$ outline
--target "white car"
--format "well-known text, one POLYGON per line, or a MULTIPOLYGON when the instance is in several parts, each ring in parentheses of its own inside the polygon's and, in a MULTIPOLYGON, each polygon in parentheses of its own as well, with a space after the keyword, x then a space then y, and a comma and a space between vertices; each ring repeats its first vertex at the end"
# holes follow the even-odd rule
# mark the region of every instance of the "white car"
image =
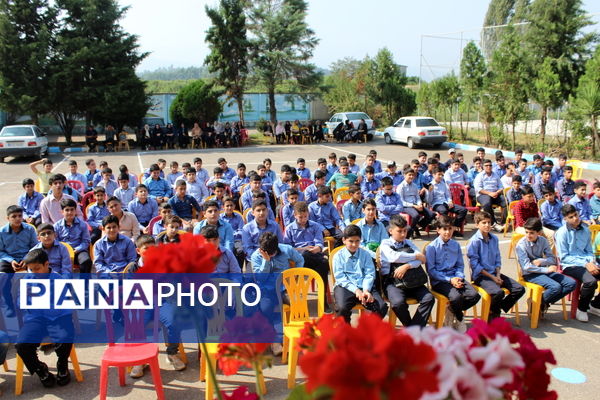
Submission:
POLYGON ((355 129, 358 129, 358 126, 362 119, 364 119, 368 129, 367 140, 372 140, 375 133, 375 123, 366 113, 362 112, 341 112, 333 115, 326 123, 330 136, 336 127, 341 123, 345 123, 346 120, 350 120, 353 124, 355 129))
POLYGON ((4 162, 5 157, 12 156, 34 156, 40 158, 48 154, 48 140, 45 133, 37 125, 12 125, 10 126, 4 126, 0 132, 0 162, 4 162))
POLYGON ((402 117, 391 126, 385 129, 384 134, 386 144, 392 144, 395 142, 406 143, 409 148, 414 148, 418 145, 429 145, 438 146, 447 141, 448 135, 446 128, 442 127, 435 119, 430 117, 409 116, 407 117, 402 117))

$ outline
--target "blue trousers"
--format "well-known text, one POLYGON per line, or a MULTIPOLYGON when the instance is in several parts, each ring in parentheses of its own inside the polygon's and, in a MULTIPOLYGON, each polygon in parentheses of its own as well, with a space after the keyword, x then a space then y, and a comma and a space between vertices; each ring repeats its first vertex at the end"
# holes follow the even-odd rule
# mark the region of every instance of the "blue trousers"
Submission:
POLYGON ((561 299, 568 294, 575 290, 576 286, 576 281, 563 274, 554 272, 549 274, 535 273, 529 274, 522 276, 526 281, 534 283, 544 287, 543 298, 544 303, 551 304, 561 299))
POLYGON ((500 314, 501 309, 508 313, 514 305, 525 293, 524 287, 514 280, 502 274, 499 276, 502 280, 502 285, 499 285, 489 278, 485 276, 479 276, 474 282, 483 289, 490 295, 491 299, 490 311, 495 314, 500 314), (509 294, 505 295, 503 288, 509 289, 509 294))

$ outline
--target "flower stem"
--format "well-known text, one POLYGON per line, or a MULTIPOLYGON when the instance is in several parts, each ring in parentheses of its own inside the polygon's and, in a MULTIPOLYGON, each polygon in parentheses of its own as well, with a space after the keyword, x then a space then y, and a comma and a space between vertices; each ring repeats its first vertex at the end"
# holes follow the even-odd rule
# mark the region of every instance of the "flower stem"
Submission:
POLYGON ((210 360, 208 350, 206 344, 202 340, 201 344, 203 352, 203 356, 206 358, 206 362, 208 374, 208 378, 212 381, 214 389, 217 395, 218 400, 223 400, 223 398, 216 377, 216 373, 210 360))
POLYGON ((255 361, 254 363, 253 361, 253 368, 255 372, 255 378, 256 392, 261 400, 263 399, 263 394, 261 384, 262 371, 260 367, 260 362, 255 361))

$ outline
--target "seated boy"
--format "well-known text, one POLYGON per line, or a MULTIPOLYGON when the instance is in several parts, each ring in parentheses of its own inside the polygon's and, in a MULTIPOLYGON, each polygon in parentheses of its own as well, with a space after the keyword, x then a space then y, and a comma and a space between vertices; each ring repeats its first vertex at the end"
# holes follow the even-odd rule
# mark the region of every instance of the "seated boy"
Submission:
POLYGON ((224 185, 229 185, 230 183, 229 181, 224 178, 223 169, 220 167, 215 167, 213 170, 213 177, 212 177, 205 183, 209 190, 213 189, 217 183, 220 183, 224 185))
POLYGON ((102 238, 95 243, 94 248, 94 265, 97 273, 122 272, 129 263, 136 261, 137 258, 135 245, 131 239, 119 233, 120 228, 119 223, 119 218, 114 215, 109 215, 104 218, 102 222, 103 229, 105 234, 102 238))
POLYGON ((542 296, 541 314, 544 315, 550 305, 554 303, 573 291, 576 287, 576 281, 564 274, 558 273, 558 264, 549 244, 545 237, 541 235, 542 227, 542 221, 538 218, 529 218, 524 225, 525 235, 516 245, 516 256, 522 272, 522 276, 524 280, 540 285, 545 289, 542 296))
POLYGON ((51 224, 43 223, 37 229, 38 239, 39 243, 35 245, 32 249, 41 249, 47 253, 48 257, 49 265, 53 272, 65 277, 71 277, 72 273, 72 263, 66 246, 59 242, 56 238, 55 228, 51 224))
POLYGON ((31 171, 39 178, 40 186, 40 192, 44 195, 48 193, 50 189, 50 184, 49 180, 51 175, 53 175, 52 171, 53 167, 53 162, 46 158, 36 161, 32 162, 29 166, 31 171), (40 165, 41 163, 43 167, 43 171, 39 171, 36 166, 40 165))
POLYGON ((551 177, 552 171, 550 167, 544 167, 541 172, 540 178, 534 182, 532 186, 534 191, 536 202, 543 198, 542 187, 547 186, 554 187, 551 181, 551 177))
POLYGON ((334 295, 337 316, 342 316, 349 324, 354 306, 360 304, 368 310, 376 313, 383 318, 387 313, 388 307, 374 286, 376 274, 372 258, 367 251, 360 247, 361 239, 361 229, 355 225, 350 225, 345 228, 343 235, 344 248, 340 250, 334 255, 333 264, 333 274, 335 278, 334 295))
POLYGON ((282 222, 284 227, 290 224, 294 221, 294 208, 295 204, 299 201, 299 192, 295 189, 288 189, 286 192, 288 201, 281 209, 281 214, 282 222))
POLYGON ((134 200, 136 192, 134 188, 129 187, 130 178, 128 174, 121 173, 118 178, 119 187, 115 190, 113 195, 118 198, 122 203, 127 205, 134 200))
POLYGON ((222 170, 223 172, 223 177, 229 182, 235 177, 236 173, 236 172, 233 168, 229 167, 228 166, 226 159, 222 157, 220 157, 217 161, 217 163, 222 170))
POLYGON ((201 229, 205 226, 210 225, 217 227, 222 245, 232 251, 234 251, 234 236, 233 229, 227 221, 220 219, 220 208, 216 201, 210 200, 204 204, 204 219, 197 224, 196 225, 193 230, 194 235, 200 234, 201 229))
POLYGON ((30 178, 25 178, 22 183, 25 192, 19 196, 18 202, 18 206, 22 208, 24 221, 30 224, 37 226, 41 223, 40 203, 45 198, 42 194, 34 190, 35 185, 33 180, 30 178))
POLYGON ((297 194, 297 201, 305 201, 305 196, 303 192, 301 191, 299 183, 299 177, 295 174, 293 174, 290 179, 288 188, 281 196, 283 204, 287 204, 288 202, 288 194, 290 190, 294 190, 297 194))
POLYGON ((310 169, 309 169, 305 167, 305 163, 306 163, 304 158, 299 158, 297 159, 297 163, 296 174, 302 179, 311 179, 311 174, 310 169))
POLYGON ((168 203, 171 207, 173 214, 179 216, 183 221, 183 227, 187 230, 191 230, 193 221, 193 210, 196 210, 196 216, 198 217, 201 212, 201 207, 196 199, 192 196, 186 194, 187 184, 184 180, 179 180, 175 187, 175 195, 171 198, 170 198, 168 203))
MULTIPOLYGON (((531 186, 527 186, 523 188, 523 197, 513 208, 513 212, 515 220, 515 232, 525 234, 525 231, 523 227, 529 218, 538 218, 540 217, 537 203, 531 186)), ((551 247, 554 245, 554 231, 545 227, 542 234, 547 238, 551 247)), ((545 193, 551 189, 545 188, 545 193)))
POLYGON ((382 222, 377 219, 377 206, 374 199, 366 199, 362 204, 364 216, 356 225, 361 229, 362 236, 361 245, 363 248, 367 249, 373 258, 375 258, 375 251, 383 240, 389 237, 388 231, 382 222))
POLYGON ((275 221, 268 218, 268 210, 266 202, 262 200, 256 200, 252 205, 252 212, 254 219, 243 227, 242 232, 242 242, 247 261, 249 261, 254 252, 259 248, 259 237, 266 232, 270 232, 276 235, 278 239, 282 242, 283 238, 280 227, 275 221))
POLYGON ((166 202, 172 195, 172 190, 170 185, 165 179, 160 177, 162 171, 158 164, 152 164, 150 167, 150 176, 144 180, 144 184, 147 188, 149 196, 155 199, 159 203, 166 202))
POLYGON ((514 175, 512 178, 511 187, 506 193, 506 200, 509 204, 513 201, 517 201, 522 199, 523 194, 522 185, 522 177, 519 175, 514 175))
POLYGON ((69 244, 73 249, 75 253, 74 261, 79 267, 81 273, 91 273, 92 261, 89 252, 89 248, 91 241, 88 226, 82 219, 76 216, 76 211, 77 205, 73 199, 64 199, 61 203, 63 218, 54 225, 57 240, 69 244))
MULTIPOLYGON (((252 193, 252 202, 259 200, 264 200, 267 205, 268 211, 267 209, 268 217, 271 220, 276 221, 276 219, 275 215, 270 207, 270 204, 267 198, 267 193, 261 190, 253 190, 252 193)), ((254 218, 254 216, 252 212, 251 212, 246 215, 247 221, 247 222, 251 222, 254 218)))
POLYGON ((215 226, 207 225, 201 229, 200 234, 205 237, 206 241, 213 244, 220 252, 220 256, 215 269, 215 273, 241 273, 241 268, 234 254, 228 249, 220 245, 220 240, 218 232, 215 226))
POLYGON ((197 179, 201 182, 202 182, 206 183, 209 179, 210 177, 208 171, 202 167, 203 161, 201 158, 197 157, 196 156, 193 160, 194 167, 196 171, 197 179))
POLYGON ((77 161, 75 160, 70 160, 69 163, 69 172, 65 174, 67 180, 76 181, 81 182, 83 186, 84 191, 87 186, 87 180, 85 176, 77 171, 78 167, 77 161))
POLYGON ((333 173, 330 179, 328 180, 327 185, 334 189, 336 188, 347 187, 356 183, 358 176, 350 172, 349 171, 349 166, 347 161, 342 161, 339 166, 339 170, 337 170, 337 165, 336 168, 337 172, 333 173))
POLYGON ((576 182, 572 180, 573 169, 572 166, 565 166, 562 170, 562 178, 560 178, 556 184, 556 188, 559 194, 561 201, 564 202, 568 201, 571 198, 575 196, 574 187, 576 182))
POLYGON ((496 221, 492 206, 496 205, 504 209, 507 207, 503 194, 503 187, 501 181, 492 170, 492 163, 488 158, 482 162, 484 169, 476 178, 474 184, 477 200, 481 206, 482 209, 491 215, 495 230, 499 232, 503 230, 503 225, 505 217, 503 212, 502 218, 499 224, 496 221))
POLYGON ((93 181, 95 176, 98 172, 95 161, 92 159, 87 159, 85 162, 87 169, 87 170, 84 175, 86 179, 87 182, 86 187, 86 192, 92 190, 95 185, 93 181))
POLYGON ((184 174, 178 170, 179 166, 178 162, 174 161, 173 160, 170 164, 170 169, 171 171, 166 177, 167 182, 172 186, 170 187, 174 187, 176 180, 182 176, 184 174))
POLYGON ((521 176, 516 174, 516 171, 515 164, 511 162, 510 162, 506 164, 506 171, 505 173, 500 179, 504 188, 508 188, 512 187, 512 179, 516 176, 521 176))
POLYGON ((596 180, 593 185, 593 191, 594 195, 590 198, 590 205, 592 212, 592 217, 595 222, 596 223, 600 223, 600 181, 596 180))
MULTIPOLYGON (((384 290, 395 314, 405 327, 414 325, 416 326, 425 327, 435 302, 434 297, 429 291, 424 283, 418 286, 409 288, 403 288, 396 286, 410 269, 422 268, 421 264, 426 262, 425 257, 411 241, 406 239, 408 231, 406 219, 399 215, 394 215, 389 221, 388 229, 390 237, 382 241, 379 247, 380 252, 381 268, 380 272, 384 290), (414 316, 410 315, 407 302, 408 297, 418 300, 419 305, 414 316)), ((425 272, 421 270, 422 274, 426 277, 425 272)))
POLYGON ((119 186, 112 178, 113 176, 112 169, 108 168, 106 168, 102 170, 102 178, 100 182, 98 182, 97 186, 104 187, 108 196, 113 196, 114 192, 119 186))
MULTIPOLYGON (((204 182, 199 181, 197 177, 196 170, 192 167, 190 167, 185 174, 186 194, 191 196, 195 199, 198 204, 202 203, 209 195, 208 189, 204 182)), ((177 184, 179 184, 179 180, 177 184)), ((177 186, 174 187, 177 188, 177 186)))
MULTIPOLYGON (((50 191, 46 197, 40 202, 40 210, 42 222, 53 224, 62 218, 60 203, 64 198, 76 199, 73 197, 66 193, 65 186, 66 178, 61 174, 56 174, 49 177, 50 187, 50 191)), ((83 215, 80 209, 78 208, 77 213, 80 217, 83 215)))
POLYGON ((309 204, 317 200, 318 197, 317 194, 318 189, 322 186, 325 186, 326 179, 326 175, 324 172, 317 170, 314 175, 314 182, 310 185, 304 189, 305 201, 309 204))
MULTIPOLYGON (((554 166, 552 171, 557 181, 563 178, 564 174, 564 168, 568 166, 566 165, 567 161, 567 155, 565 154, 559 154, 558 159, 558 165, 554 166)), ((571 166, 571 170, 572 172, 572 168, 571 166)))
POLYGON ((458 159, 454 159, 449 167, 445 172, 443 176, 444 180, 447 184, 454 183, 462 184, 468 189, 470 189, 470 185, 471 181, 469 179, 467 174, 461 167, 461 163, 458 159))
MULTIPOLYGON (((457 228, 461 227, 466 218, 467 210, 465 207, 453 203, 447 182, 443 180, 444 174, 438 167, 432 171, 434 179, 432 182, 428 197, 428 202, 434 211, 445 216, 450 212, 455 213, 454 223, 457 228)), ((461 232, 457 229, 454 234, 457 236, 462 236, 461 232)))
POLYGON ((238 163, 237 168, 237 174, 231 181, 231 190, 235 198, 239 198, 240 194, 240 189, 242 185, 249 183, 249 178, 246 174, 246 165, 243 163, 238 163))
POLYGON ((351 224, 355 220, 364 217, 363 210, 362 193, 358 185, 351 185, 348 191, 350 198, 343 204, 342 209, 342 213, 344 221, 344 225, 347 226, 351 224))
POLYGON ((543 194, 546 201, 542 203, 540 207, 540 211, 543 227, 551 230, 555 231, 561 227, 563 222, 561 211, 563 204, 557 199, 556 194, 553 189, 547 188, 543 188, 543 194))
POLYGON ((445 325, 450 325, 463 334, 466 330, 466 325, 463 319, 463 312, 474 306, 479 301, 480 296, 470 283, 465 281, 464 264, 460 243, 452 239, 454 227, 452 218, 443 215, 438 217, 436 222, 438 237, 427 246, 425 251, 427 268, 433 290, 447 297, 450 305, 446 313, 445 325))
POLYGON ((223 182, 217 182, 213 187, 213 192, 214 198, 211 199, 216 202, 219 206, 219 208, 222 208, 223 204, 223 199, 225 198, 227 187, 223 182))
POLYGON ((87 213, 87 222, 90 227, 92 227, 92 230, 90 234, 91 243, 93 244, 101 237, 102 233, 101 228, 102 220, 108 215, 110 215, 105 199, 106 196, 104 187, 97 187, 93 189, 94 197, 96 201, 89 206, 87 213))
MULTIPOLYGON (((70 373, 68 369, 68 362, 74 338, 74 327, 72 319, 72 310, 52 308, 45 310, 26 310, 23 319, 23 324, 18 333, 16 347, 17 353, 31 374, 37 374, 43 386, 49 388, 55 385, 64 386, 70 382, 70 373), (57 376, 50 372, 47 365, 39 360, 36 350, 47 337, 52 342, 57 356, 57 376)), ((37 279, 40 273, 45 279, 55 280, 64 278, 50 267, 48 255, 44 250, 38 248, 30 251, 23 260, 29 274, 23 279, 37 279)), ((19 295, 25 296, 25 292, 19 295)))
POLYGON ((560 209, 565 223, 558 229, 555 235, 556 248, 564 274, 576 279, 582 283, 576 315, 576 319, 582 322, 588 322, 588 312, 600 317, 600 294, 594 298, 600 276, 600 269, 595 260, 589 228, 582 221, 577 209, 571 204, 566 204, 560 209))
MULTIPOLYGON (((150 235, 143 234, 138 237, 135 242, 136 252, 139 257, 137 260, 130 263, 125 267, 124 271, 126 271, 129 273, 133 273, 143 266, 144 262, 144 255, 147 249, 156 245, 156 241, 154 237, 150 235)), ((132 372, 131 376, 135 378, 140 377, 144 374, 142 370, 142 375, 138 376, 132 372)), ((135 369, 135 367, 132 368, 135 369)))
POLYGON ((156 239, 157 243, 180 243, 180 236, 179 231, 182 227, 182 223, 181 219, 177 216, 173 215, 167 215, 164 220, 165 231, 166 233, 156 239))
POLYGON ((375 169, 371 166, 366 166, 364 172, 364 177, 361 181, 361 189, 364 199, 370 198, 374 198, 379 191, 381 185, 379 180, 375 178, 375 169))
MULTIPOLYGON (((397 171, 396 162, 392 160, 388 161, 386 170, 382 172, 375 175, 375 177, 381 181, 383 178, 388 177, 392 179, 394 189, 401 183, 404 178, 402 174, 397 171)), ((423 173, 427 171, 427 165, 425 163, 423 173)))
POLYGON ((592 212, 590 202, 586 196, 587 186, 586 182, 580 180, 580 181, 575 182, 574 189, 575 195, 569 200, 568 204, 573 205, 579 213, 580 219, 589 226, 594 223, 592 216, 592 212))
POLYGON ((421 237, 416 225, 420 224, 424 229, 431 222, 434 217, 434 215, 423 203, 419 194, 419 189, 414 182, 415 172, 412 168, 409 167, 404 170, 404 181, 398 186, 397 191, 400 197, 403 208, 403 212, 411 216, 411 225, 408 232, 408 238, 411 238, 413 234, 421 237))
POLYGON ((335 237, 336 239, 340 237, 338 230, 343 226, 343 223, 336 208, 332 203, 331 199, 332 195, 330 188, 325 186, 318 189, 318 200, 309 204, 309 219, 312 221, 317 222, 325 227, 324 235, 327 236, 335 237))
MULTIPOLYGON (((172 213, 172 209, 169 203, 160 203, 158 215, 161 220, 156 221, 153 226, 151 232, 144 232, 151 235, 156 238, 160 233, 166 230, 166 220, 172 213)), ((180 218, 180 225, 179 229, 181 229, 183 224, 180 218)))
POLYGON ((289 165, 285 164, 281 168, 281 173, 280 178, 274 181, 273 186, 273 193, 278 200, 286 190, 289 189, 289 182, 291 178, 292 174, 292 169, 289 165))
POLYGON ((491 299, 490 312, 488 321, 500 317, 501 311, 509 312, 514 305, 525 293, 524 287, 511 278, 501 273, 501 257, 498 238, 491 231, 491 216, 487 213, 483 211, 475 213, 474 220, 478 230, 469 241, 467 245, 467 253, 471 269, 471 276, 473 281, 490 295, 491 299), (505 295, 503 288, 509 289, 509 294, 505 295))
MULTIPOLYGON (((135 215, 140 225, 146 228, 151 220, 158 215, 158 204, 155 198, 149 197, 149 193, 148 188, 143 184, 139 184, 136 189, 136 199, 132 200, 127 206, 127 210, 135 215)), ((151 232, 144 231, 145 234, 150 234, 151 232)))
POLYGON ((237 212, 235 212, 235 201, 230 197, 225 197, 223 204, 223 210, 220 214, 220 219, 230 224, 234 233, 234 253, 240 265, 243 265, 244 255, 241 239, 242 239, 242 229, 245 224, 243 217, 237 212))
POLYGON ((381 191, 376 195, 375 199, 379 213, 379 218, 382 223, 387 226, 391 217, 400 213, 403 211, 402 201, 398 193, 395 193, 392 178, 386 177, 381 180, 381 191))

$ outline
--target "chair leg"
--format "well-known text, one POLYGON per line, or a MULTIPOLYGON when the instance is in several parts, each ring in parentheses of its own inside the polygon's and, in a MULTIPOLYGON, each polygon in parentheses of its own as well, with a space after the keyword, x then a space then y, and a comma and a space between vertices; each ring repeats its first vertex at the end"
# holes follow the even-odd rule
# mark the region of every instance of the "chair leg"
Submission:
POLYGON ((120 386, 124 386, 126 385, 125 378, 125 367, 119 366, 118 369, 119 384, 120 386))
POLYGON ((154 384, 157 395, 158 400, 164 400, 164 392, 158 359, 158 356, 156 356, 149 363, 154 384))
POLYGON ((516 302, 513 308, 515 313, 515 324, 518 326, 520 326, 520 315, 519 311, 518 302, 516 302))
POLYGON ((183 363, 186 364, 188 363, 187 355, 186 355, 184 347, 182 343, 179 343, 178 350, 180 357, 183 363))
POLYGON ((23 361, 19 355, 17 355, 16 358, 16 363, 15 384, 15 395, 20 395, 22 394, 23 386, 23 373, 24 365, 23 361))
POLYGON ((542 297, 543 291, 538 290, 534 290, 532 294, 531 301, 531 318, 530 325, 532 329, 536 329, 538 326, 541 308, 542 302, 542 297))
POLYGON ((443 325, 444 320, 446 312, 447 312, 447 305, 448 305, 447 301, 438 299, 436 311, 436 328, 441 328, 443 325))
POLYGON ((106 400, 107 395, 108 381, 108 370, 109 366, 103 361, 101 365, 100 378, 100 385, 99 396, 100 400, 106 400))
POLYGON ((289 338, 285 335, 283 336, 282 353, 282 363, 286 363, 288 358, 288 352, 289 342, 289 338))
POLYGON ((206 356, 203 354, 201 354, 200 363, 200 373, 199 380, 203 383, 206 379, 207 368, 206 363, 206 356))
POLYGON ((295 386, 295 382, 296 368, 298 357, 298 352, 295 347, 297 342, 293 339, 289 339, 289 345, 288 376, 288 381, 287 383, 288 389, 293 389, 295 386))
POLYGON ((390 308, 388 316, 388 321, 390 325, 394 328, 396 327, 397 318, 396 315, 392 309, 390 308))
MULTIPOLYGON (((205 383, 205 399, 208 400, 213 400, 215 387, 213 386, 214 384, 211 379, 206 378, 205 383)), ((216 360, 215 358, 210 356, 211 355, 206 355, 206 362, 210 362, 212 364, 213 370, 217 371, 216 370, 216 360)))
POLYGON ((570 294, 572 294, 571 301, 571 319, 575 319, 576 317, 576 312, 578 308, 579 299, 581 288, 581 283, 578 283, 575 290, 570 294))
POLYGON ((77 354, 75 348, 75 346, 73 345, 69 356, 72 364, 76 379, 79 383, 83 381, 83 377, 80 366, 78 360, 77 354))
POLYGON ((563 319, 566 320, 570 319, 569 318, 566 305, 566 300, 564 296, 561 300, 562 306, 563 319))

